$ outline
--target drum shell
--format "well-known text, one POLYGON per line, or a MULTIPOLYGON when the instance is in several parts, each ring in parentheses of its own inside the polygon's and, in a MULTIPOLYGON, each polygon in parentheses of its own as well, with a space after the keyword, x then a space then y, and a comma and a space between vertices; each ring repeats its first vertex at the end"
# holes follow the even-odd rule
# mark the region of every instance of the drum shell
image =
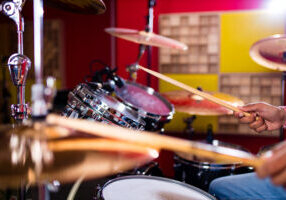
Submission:
POLYGON ((163 128, 164 124, 170 121, 173 117, 174 111, 174 107, 171 103, 158 93, 151 88, 142 85, 137 83, 128 81, 124 81, 124 85, 123 88, 116 88, 115 91, 115 95, 117 99, 134 110, 138 112, 139 115, 143 118, 146 123, 145 130, 150 131, 157 131, 163 128), (168 107, 169 111, 168 113, 164 114, 157 114, 153 112, 147 111, 143 108, 141 106, 135 105, 131 102, 126 99, 123 94, 124 92, 121 91, 125 86, 127 91, 129 87, 134 87, 146 92, 149 95, 153 96, 167 107, 168 107))
MULTIPOLYGON (((195 186, 203 190, 208 191, 209 186, 212 180, 220 177, 239 174, 248 173, 254 171, 252 167, 242 165, 241 163, 219 163, 207 161, 204 161, 204 158, 199 159, 199 161, 191 158, 190 157, 186 158, 175 153, 174 160, 174 173, 175 179, 195 186)), ((226 143, 219 142, 214 139, 214 143, 219 144, 219 146, 224 146, 231 147, 242 150, 246 151, 246 150, 236 145, 233 145, 226 143)))

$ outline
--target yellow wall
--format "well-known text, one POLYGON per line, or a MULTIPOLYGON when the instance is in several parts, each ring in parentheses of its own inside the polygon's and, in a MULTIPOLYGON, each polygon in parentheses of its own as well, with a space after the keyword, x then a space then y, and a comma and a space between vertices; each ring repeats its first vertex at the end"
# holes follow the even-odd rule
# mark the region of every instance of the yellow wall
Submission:
POLYGON ((283 16, 276 14, 264 11, 250 11, 246 12, 225 13, 221 15, 221 39, 220 72, 274 72, 257 64, 250 58, 249 53, 250 47, 257 41, 263 38, 268 37, 274 34, 279 34, 284 33, 285 20, 283 16))

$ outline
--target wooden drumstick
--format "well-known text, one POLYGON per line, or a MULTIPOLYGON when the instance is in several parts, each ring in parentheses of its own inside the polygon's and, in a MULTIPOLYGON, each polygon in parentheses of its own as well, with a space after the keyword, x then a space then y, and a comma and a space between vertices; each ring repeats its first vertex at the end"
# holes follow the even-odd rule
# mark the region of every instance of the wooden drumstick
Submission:
MULTIPOLYGON (((222 106, 236 112, 242 112, 241 110, 225 101, 222 100, 216 97, 202 91, 198 90, 183 83, 173 79, 160 73, 154 71, 146 68, 142 66, 138 65, 137 65, 139 69, 140 69, 152 75, 169 83, 176 86, 181 88, 189 92, 197 95, 202 97, 206 99, 222 106)), ((250 113, 244 112, 242 113, 246 116, 250 116, 250 113)))
POLYGON ((52 141, 48 141, 48 146, 51 151, 56 151, 54 152, 63 151, 115 151, 128 152, 144 154, 148 154, 152 153, 152 155, 156 154, 157 151, 153 148, 153 149, 134 144, 116 140, 97 138, 89 138, 85 139, 82 138, 78 139, 69 139, 52 141))
POLYGON ((154 148, 159 150, 164 149, 168 150, 181 152, 188 153, 212 159, 214 159, 235 162, 240 162, 252 166, 257 167, 261 165, 263 161, 259 158, 249 153, 241 151, 223 147, 219 147, 207 144, 200 143, 176 138, 175 137, 165 136, 144 131, 138 131, 116 126, 117 127, 97 122, 92 122, 87 120, 79 119, 71 119, 51 114, 47 116, 46 122, 50 124, 57 125, 70 128, 87 133, 98 136, 115 139, 126 141, 139 145, 154 148))

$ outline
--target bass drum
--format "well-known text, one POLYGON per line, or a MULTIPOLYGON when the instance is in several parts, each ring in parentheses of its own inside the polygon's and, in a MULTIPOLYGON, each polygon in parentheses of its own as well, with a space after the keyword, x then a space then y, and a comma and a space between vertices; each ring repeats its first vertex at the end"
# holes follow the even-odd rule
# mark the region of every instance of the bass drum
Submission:
MULTIPOLYGON (((228 163, 220 162, 213 160, 182 153, 176 153, 174 157, 174 165, 175 179, 192 185, 204 190, 207 191, 212 180, 221 177, 231 175, 253 172, 253 167, 244 166, 240 163, 228 163)), ((217 140, 213 140, 212 144, 216 146, 228 147, 229 148, 246 151, 248 151, 238 145, 234 145, 227 143, 221 142, 217 140)))
POLYGON ((215 198, 207 193, 195 187, 170 179, 158 177, 146 176, 138 175, 140 176, 128 176, 116 178, 107 182, 103 187, 99 190, 95 199, 100 200, 161 200, 172 199, 189 200, 193 199, 208 200, 215 200, 215 198))
POLYGON ((110 124, 121 126, 128 128, 132 128, 138 130, 144 130, 145 124, 144 120, 138 113, 127 106, 123 104, 116 99, 110 95, 105 90, 101 89, 95 89, 86 84, 79 84, 73 91, 68 94, 68 103, 63 112, 64 116, 72 118, 80 118, 97 121, 105 123, 110 124))
POLYGON ((161 129, 165 123, 169 122, 173 117, 174 112, 174 108, 172 104, 171 104, 162 96, 151 88, 142 85, 134 82, 125 81, 123 87, 115 87, 115 94, 117 99, 118 99, 127 106, 138 112, 139 115, 143 117, 146 123, 145 130, 152 131, 157 131, 161 129))

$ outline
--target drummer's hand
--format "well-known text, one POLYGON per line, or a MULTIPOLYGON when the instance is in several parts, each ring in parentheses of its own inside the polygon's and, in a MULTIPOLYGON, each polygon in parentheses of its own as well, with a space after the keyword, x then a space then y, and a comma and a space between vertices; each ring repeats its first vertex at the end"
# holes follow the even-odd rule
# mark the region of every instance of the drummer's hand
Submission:
POLYGON ((282 143, 272 150, 272 155, 269 157, 265 158, 264 162, 261 167, 258 167, 256 171, 259 177, 262 178, 270 177, 271 181, 276 185, 282 185, 286 186, 286 142, 282 142, 282 143))
POLYGON ((244 116, 243 112, 236 112, 234 113, 235 117, 239 118, 241 123, 245 123, 249 124, 249 127, 257 132, 261 132, 265 130, 274 130, 278 129, 283 125, 286 119, 286 114, 283 108, 278 107, 265 103, 252 103, 239 108, 243 111, 251 113, 251 115, 249 116, 244 116))

